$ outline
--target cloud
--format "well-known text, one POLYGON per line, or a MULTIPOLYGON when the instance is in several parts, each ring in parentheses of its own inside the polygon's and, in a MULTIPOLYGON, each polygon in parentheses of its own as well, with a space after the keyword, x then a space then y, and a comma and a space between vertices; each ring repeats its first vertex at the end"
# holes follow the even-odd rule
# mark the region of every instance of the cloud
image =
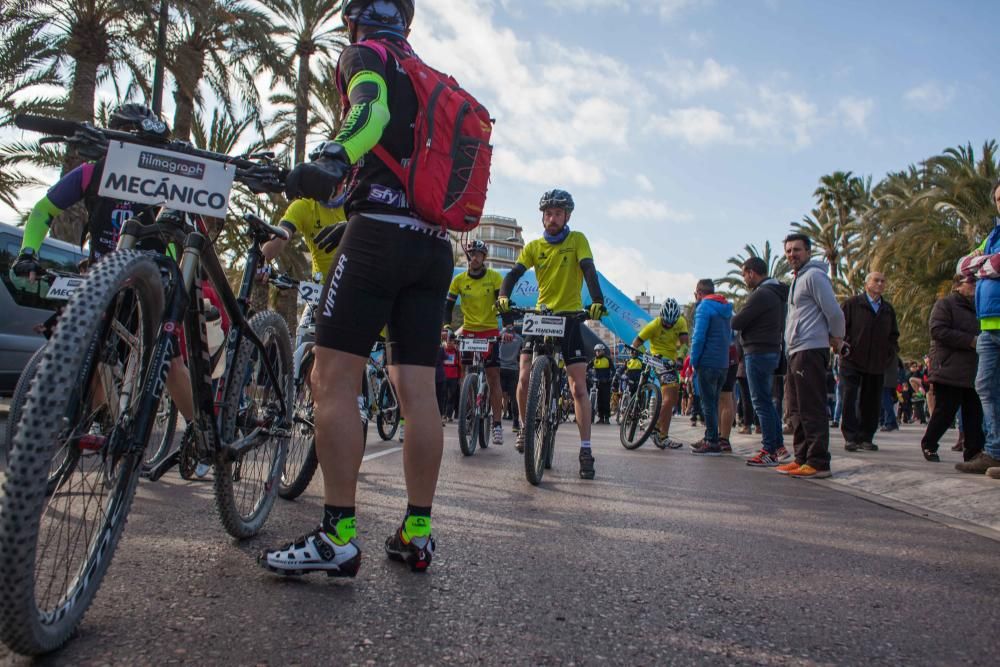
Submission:
POLYGON ((645 174, 640 173, 636 175, 636 182, 640 190, 644 192, 651 192, 655 189, 651 181, 645 174))
POLYGON ((757 91, 757 99, 755 103, 747 106, 736 115, 737 121, 746 127, 745 140, 751 143, 765 142, 790 144, 794 147, 800 149, 811 145, 816 130, 829 122, 820 115, 817 105, 800 93, 776 90, 766 86, 760 86, 757 91))
POLYGON ((672 297, 683 303, 691 300, 691 296, 698 279, 694 274, 664 271, 651 262, 637 248, 617 246, 603 239, 596 239, 592 244, 597 268, 611 282, 628 296, 634 296, 644 291, 660 300, 668 297, 672 297))
POLYGON ((633 198, 615 202, 608 211, 609 216, 616 219, 654 221, 689 222, 694 218, 691 214, 671 208, 667 203, 649 198, 633 198))
POLYGON ((666 115, 653 115, 650 120, 650 126, 653 131, 670 138, 677 138, 695 146, 732 142, 736 135, 734 127, 721 112, 703 106, 670 110, 666 115))
POLYGON ((556 178, 565 185, 598 186, 605 182, 604 173, 596 166, 597 160, 590 161, 571 155, 552 158, 525 158, 516 152, 505 148, 497 148, 494 152, 492 166, 494 175, 500 175, 512 180, 541 185, 548 185, 556 178))
POLYGON ((934 81, 930 81, 907 90, 903 97, 905 102, 911 107, 925 111, 936 112, 946 109, 956 97, 957 92, 955 86, 946 86, 934 81))
POLYGON ((669 20, 685 9, 699 5, 704 4, 704 0, 648 0, 644 2, 639 0, 546 0, 545 4, 554 9, 565 12, 598 11, 613 9, 622 12, 629 12, 634 9, 643 14, 654 14, 665 20, 669 20))
POLYGON ((713 59, 708 57, 700 65, 690 60, 668 60, 661 71, 654 76, 669 93, 678 98, 686 99, 702 93, 720 90, 724 88, 733 81, 737 73, 736 68, 723 66, 713 59))
POLYGON ((845 97, 838 102, 837 107, 845 125, 862 131, 867 129, 867 120, 871 113, 874 107, 874 101, 868 97, 863 99, 852 97, 845 97))

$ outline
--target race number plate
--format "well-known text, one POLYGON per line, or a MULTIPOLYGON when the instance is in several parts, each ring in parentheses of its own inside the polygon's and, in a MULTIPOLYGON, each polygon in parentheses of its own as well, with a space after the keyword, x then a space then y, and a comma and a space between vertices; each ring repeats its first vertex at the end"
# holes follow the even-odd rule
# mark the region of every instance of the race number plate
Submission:
POLYGON ((654 372, 660 373, 664 372, 665 368, 664 362, 658 357, 646 353, 643 357, 644 362, 653 368, 654 372))
POLYGON ((563 336, 565 332, 566 322, 566 318, 558 316, 547 316, 530 313, 525 315, 523 322, 523 333, 527 336, 563 336))
POLYGON ((49 288, 46 298, 56 300, 68 300, 72 295, 85 281, 84 277, 68 276, 60 276, 54 280, 49 288))
POLYGON ((487 339, 463 338, 460 342, 460 351, 472 353, 474 352, 485 353, 489 350, 490 340, 487 339))
POLYGON ((305 304, 318 305, 322 291, 323 285, 318 283, 300 282, 298 288, 299 304, 305 304))

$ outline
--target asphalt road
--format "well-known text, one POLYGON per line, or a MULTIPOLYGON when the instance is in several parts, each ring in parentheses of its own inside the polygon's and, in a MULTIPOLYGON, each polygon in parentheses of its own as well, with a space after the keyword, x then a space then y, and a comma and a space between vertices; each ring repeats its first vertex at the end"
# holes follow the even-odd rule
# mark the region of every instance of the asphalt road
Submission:
MULTIPOLYGON (((182 482, 173 472, 158 484, 143 483, 112 567, 75 640, 41 664, 266 664, 270 665, 613 664, 999 664, 1000 656, 1000 543, 903 513, 828 488, 824 482, 787 479, 770 471, 749 469, 737 457, 702 458, 680 451, 623 450, 612 427, 598 427, 595 438, 598 478, 590 483, 577 478, 575 426, 561 428, 555 464, 539 488, 529 486, 508 432, 508 444, 462 457, 453 425, 446 430, 446 452, 434 517, 438 551, 429 573, 418 576, 383 557, 382 542, 401 520, 405 499, 399 451, 365 461, 360 487, 359 528, 365 560, 357 580, 278 578, 257 568, 252 557, 260 548, 283 543, 318 524, 322 506, 318 480, 297 503, 280 501, 260 537, 239 545, 225 535, 214 513, 210 484, 182 482)), ((397 442, 369 446, 370 455, 398 448, 397 442)), ((0 661, 25 662, 0 651, 0 661)))

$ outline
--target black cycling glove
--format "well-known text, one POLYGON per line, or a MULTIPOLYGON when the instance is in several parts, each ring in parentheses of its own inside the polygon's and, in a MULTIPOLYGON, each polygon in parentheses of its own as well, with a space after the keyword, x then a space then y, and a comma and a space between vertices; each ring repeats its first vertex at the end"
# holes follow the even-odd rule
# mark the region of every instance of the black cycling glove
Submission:
POLYGON ((347 223, 341 223, 329 226, 322 229, 314 238, 314 242, 319 249, 327 253, 332 252, 335 248, 339 246, 347 227, 347 223))
POLYGON ((30 248, 26 248, 21 251, 12 267, 12 272, 19 277, 27 277, 32 273, 39 275, 45 271, 38 259, 34 250, 30 248))
POLYGON ((317 160, 300 164, 293 169, 286 178, 285 194, 288 199, 307 198, 322 202, 331 200, 338 185, 344 180, 351 165, 345 149, 341 145, 331 142, 317 160))

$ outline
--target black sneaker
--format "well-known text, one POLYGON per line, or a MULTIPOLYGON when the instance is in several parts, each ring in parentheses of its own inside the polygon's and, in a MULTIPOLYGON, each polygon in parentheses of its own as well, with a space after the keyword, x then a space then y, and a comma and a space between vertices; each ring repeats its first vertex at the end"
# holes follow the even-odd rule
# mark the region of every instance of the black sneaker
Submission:
POLYGON ((588 448, 581 448, 579 457, 580 465, 580 478, 582 479, 591 480, 595 478, 595 469, 594 464, 595 460, 590 449, 588 448))
POLYGON ((870 451, 878 451, 879 447, 875 444, 871 442, 862 442, 859 446, 861 450, 870 451))
POLYGON ((431 563, 436 546, 435 540, 431 536, 419 538, 415 537, 408 541, 403 538, 401 525, 393 535, 386 539, 385 550, 388 557, 392 560, 406 563, 413 572, 425 572, 431 563))
POLYGON ((335 544, 321 526, 311 533, 303 536, 277 549, 261 552, 257 558, 258 564, 265 569, 278 574, 289 576, 297 576, 312 572, 324 572, 331 577, 355 577, 361 565, 361 551, 354 539, 342 546, 335 544))
POLYGON ((845 450, 850 452, 854 452, 858 451, 859 447, 858 443, 849 442, 844 445, 845 450))

